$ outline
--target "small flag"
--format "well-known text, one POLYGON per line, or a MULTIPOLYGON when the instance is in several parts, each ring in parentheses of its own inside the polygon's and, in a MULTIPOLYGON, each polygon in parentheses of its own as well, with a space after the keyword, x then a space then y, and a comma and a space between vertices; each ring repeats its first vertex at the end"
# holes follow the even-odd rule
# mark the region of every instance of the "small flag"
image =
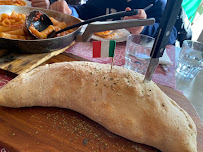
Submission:
POLYGON ((116 44, 117 43, 113 40, 109 40, 111 41, 93 41, 93 58, 108 57, 114 57, 114 52, 116 44))

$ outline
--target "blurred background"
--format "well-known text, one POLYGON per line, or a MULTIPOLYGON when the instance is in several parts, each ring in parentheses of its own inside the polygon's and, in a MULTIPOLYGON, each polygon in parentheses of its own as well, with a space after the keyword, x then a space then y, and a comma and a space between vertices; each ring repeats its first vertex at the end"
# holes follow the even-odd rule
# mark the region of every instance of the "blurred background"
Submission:
MULTIPOLYGON (((203 26, 201 25, 203 22, 203 1, 201 0, 183 0, 182 5, 182 7, 177 18, 176 24, 175 25, 178 32, 178 35, 176 43, 174 45, 178 47, 181 47, 184 40, 188 39, 191 40, 191 39, 197 41, 203 42, 203 26)), ((68 0, 68 3, 71 5, 78 5, 85 4, 87 0, 68 0)))

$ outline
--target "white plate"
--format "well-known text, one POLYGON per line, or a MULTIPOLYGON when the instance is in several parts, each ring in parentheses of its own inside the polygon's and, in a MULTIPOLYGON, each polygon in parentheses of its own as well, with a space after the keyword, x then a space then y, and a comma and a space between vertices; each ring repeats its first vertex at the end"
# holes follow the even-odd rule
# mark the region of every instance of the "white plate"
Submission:
POLYGON ((23 0, 27 3, 26 4, 25 6, 29 7, 33 7, 31 5, 32 2, 28 0, 23 0))
POLYGON ((130 33, 128 30, 124 29, 119 29, 117 30, 116 30, 112 36, 107 38, 103 38, 99 36, 93 35, 92 34, 92 39, 100 41, 109 40, 116 40, 116 42, 122 42, 126 41, 128 36, 130 33))

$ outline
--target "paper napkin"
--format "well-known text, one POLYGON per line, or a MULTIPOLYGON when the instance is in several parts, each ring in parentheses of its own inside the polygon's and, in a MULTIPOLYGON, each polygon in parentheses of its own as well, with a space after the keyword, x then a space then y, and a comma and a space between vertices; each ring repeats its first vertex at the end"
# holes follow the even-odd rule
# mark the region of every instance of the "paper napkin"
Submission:
POLYGON ((163 56, 159 58, 159 64, 168 65, 173 65, 173 64, 167 54, 165 50, 163 56))

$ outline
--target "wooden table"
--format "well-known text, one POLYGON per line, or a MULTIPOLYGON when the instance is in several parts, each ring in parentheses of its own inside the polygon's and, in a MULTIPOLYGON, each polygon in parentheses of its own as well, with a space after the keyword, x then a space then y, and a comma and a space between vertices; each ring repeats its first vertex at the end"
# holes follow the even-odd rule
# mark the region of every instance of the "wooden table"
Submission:
MULTIPOLYGON (((133 142, 118 136, 110 132, 98 124, 94 122, 86 117, 78 113, 71 110, 56 108, 35 107, 29 108, 21 108, 17 109, 11 108, 0 107, 0 146, 2 146, 13 152, 17 151, 22 152, 27 151, 31 152, 52 151, 81 152, 106 152, 133 151, 137 152, 142 151, 153 152, 157 152, 157 150, 151 147, 133 142)), ((197 141, 198 143, 198 152, 203 152, 203 127, 197 114, 191 103, 180 93, 168 87, 159 85, 159 86, 165 93, 179 104, 183 108, 188 112, 193 119, 197 127, 198 133, 197 141)), ((71 61, 78 60, 73 57, 66 56, 68 54, 63 53, 52 58, 44 63, 52 63, 66 61, 71 61)))

